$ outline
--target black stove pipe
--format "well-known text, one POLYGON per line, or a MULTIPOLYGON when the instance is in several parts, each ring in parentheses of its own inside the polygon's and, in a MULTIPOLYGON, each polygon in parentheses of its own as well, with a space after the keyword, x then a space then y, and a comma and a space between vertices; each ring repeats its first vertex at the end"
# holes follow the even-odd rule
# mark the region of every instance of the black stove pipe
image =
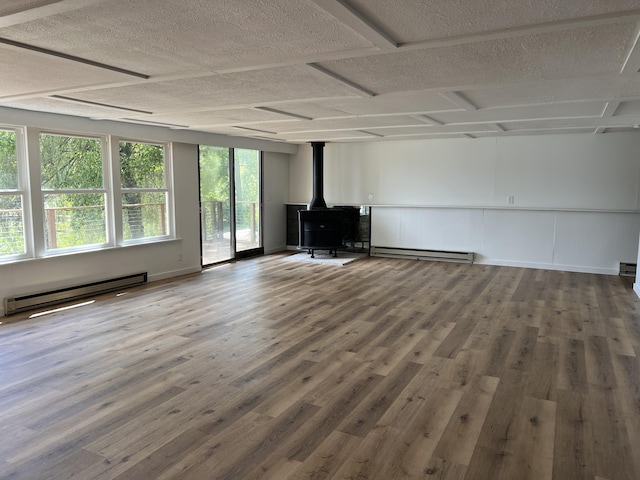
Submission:
POLYGON ((323 196, 323 149, 325 145, 325 142, 310 142, 313 150, 313 197, 308 207, 309 210, 318 209, 326 209, 327 206, 323 196))

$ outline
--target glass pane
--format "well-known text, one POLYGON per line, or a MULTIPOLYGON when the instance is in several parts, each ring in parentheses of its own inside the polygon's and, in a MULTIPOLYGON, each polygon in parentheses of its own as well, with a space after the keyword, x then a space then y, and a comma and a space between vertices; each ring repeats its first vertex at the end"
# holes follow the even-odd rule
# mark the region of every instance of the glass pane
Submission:
POLYGON ((15 132, 11 131, 6 131, 0 130, 0 190, 5 189, 18 189, 18 175, 16 148, 15 137, 15 132))
POLYGON ((22 203, 22 195, 0 195, 0 256, 22 254, 26 252, 24 233, 22 203))
POLYGON ((50 250, 102 244, 106 243, 105 194, 46 194, 44 198, 44 221, 46 241, 46 248, 50 250))
POLYGON ((163 236, 167 235, 167 194, 164 192, 150 192, 142 193, 128 192, 123 194, 122 202, 123 210, 123 239, 128 240, 139 239, 163 236))
POLYGON ((48 189, 61 190, 94 188, 99 189, 103 188, 103 175, 101 151, 101 144, 100 139, 41 134, 40 139, 41 171, 43 188, 48 189))
POLYGON ((199 160, 200 164, 200 193, 202 258, 203 265, 207 265, 232 258, 231 242, 230 191, 229 158, 229 149, 222 147, 200 146, 199 160))
POLYGON ((234 152, 236 207, 236 251, 240 251, 260 247, 260 234, 259 230, 260 222, 259 216, 260 212, 260 174, 259 167, 260 151, 235 148, 234 152))
POLYGON ((120 171, 122 188, 166 188, 165 175, 165 167, 164 150, 163 146, 159 145, 134 142, 120 142, 119 146, 120 152, 120 171))

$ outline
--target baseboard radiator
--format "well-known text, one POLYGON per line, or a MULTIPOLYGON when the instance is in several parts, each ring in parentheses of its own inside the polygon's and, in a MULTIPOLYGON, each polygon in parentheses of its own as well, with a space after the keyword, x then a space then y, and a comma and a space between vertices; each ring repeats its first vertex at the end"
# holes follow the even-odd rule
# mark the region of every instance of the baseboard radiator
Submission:
POLYGON ((380 247, 372 246, 370 250, 370 255, 375 256, 424 260, 441 261, 464 263, 473 263, 474 259, 474 253, 470 252, 462 252, 448 251, 432 250, 412 249, 400 248, 380 247))
POLYGON ((105 293, 141 285, 147 282, 147 272, 131 275, 65 288, 4 299, 4 312, 5 316, 11 315, 17 313, 37 309, 105 293))

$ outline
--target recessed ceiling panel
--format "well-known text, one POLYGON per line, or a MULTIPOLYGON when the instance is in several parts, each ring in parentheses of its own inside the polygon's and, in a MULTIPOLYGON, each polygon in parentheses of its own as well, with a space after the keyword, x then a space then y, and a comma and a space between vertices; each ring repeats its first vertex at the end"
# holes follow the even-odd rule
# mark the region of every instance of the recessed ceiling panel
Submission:
POLYGON ((480 108, 499 106, 537 104, 565 101, 600 99, 604 101, 615 98, 640 96, 640 75, 630 76, 606 75, 602 76, 553 80, 534 83, 507 84, 476 89, 465 90, 465 96, 480 108))
POLYGON ((524 107, 506 107, 500 108, 482 109, 469 112, 443 112, 432 116, 445 124, 458 123, 495 122, 512 121, 527 119, 575 118, 576 117, 600 117, 605 105, 603 102, 575 102, 577 103, 539 105, 524 107))
POLYGON ((113 105, 126 105, 145 110, 150 110, 158 113, 183 109, 196 109, 206 107, 252 105, 261 105, 269 102, 302 99, 354 95, 349 89, 329 77, 321 77, 305 67, 285 67, 202 77, 139 85, 80 92, 73 96, 86 100, 113 105))
POLYGON ((241 108, 239 109, 199 111, 197 112, 180 112, 172 114, 163 114, 144 116, 145 119, 161 122, 177 123, 192 126, 203 126, 224 125, 239 124, 251 122, 283 121, 287 118, 274 113, 248 108, 241 108))
POLYGON ((424 125, 424 123, 414 118, 406 116, 371 116, 369 117, 356 117, 306 121, 288 124, 279 126, 278 131, 285 134, 292 132, 301 132, 328 131, 342 129, 355 130, 368 129, 384 126, 401 126, 424 125))
POLYGON ((633 132, 640 135, 640 129, 639 129, 635 127, 631 126, 629 127, 614 127, 606 128, 603 133, 608 133, 627 132, 633 132))
POLYGON ((311 2, 282 0, 211 2, 199 0, 110 0, 86 7, 0 30, 0 36, 13 40, 152 75, 193 68, 197 66, 217 69, 261 63, 273 63, 291 58, 321 53, 371 47, 370 43, 311 2))
POLYGON ((615 112, 615 116, 628 115, 640 115, 640 100, 634 100, 632 101, 627 101, 621 102, 619 106, 615 112))
POLYGON ((363 58, 359 57, 322 63, 322 67, 377 94, 414 90, 453 88, 468 85, 495 84, 580 76, 585 75, 608 74, 619 72, 636 28, 633 22, 624 23, 514 38, 495 40, 445 47, 382 54, 363 58))
MULTIPOLYGON (((271 107, 293 114, 305 116, 313 119, 320 118, 345 116, 349 114, 333 106, 334 99, 330 99, 326 100, 323 99, 312 102, 285 102, 274 105, 271 107)), ((345 101, 349 101, 351 99, 345 99, 345 101)), ((359 100, 354 98, 353 100, 359 100)))
POLYGON ((116 117, 127 116, 132 113, 121 110, 102 106, 73 102, 47 97, 37 97, 35 98, 6 102, 0 102, 0 105, 8 107, 36 111, 88 117, 116 117))
MULTIPOLYGON (((576 126, 572 127, 563 129, 545 128, 535 129, 535 128, 520 130, 509 131, 498 134, 501 136, 510 136, 533 135, 541 135, 564 134, 577 134, 594 133, 594 128, 587 128, 576 126)), ((477 138, 484 137, 495 137, 495 134, 487 133, 472 134, 477 138)))
POLYGON ((0 4, 0 16, 4 16, 12 14, 33 8, 41 6, 44 2, 41 0, 3 0, 0 4))
POLYGON ((425 92, 402 92, 385 95, 380 95, 370 98, 352 98, 330 99, 321 102, 322 104, 351 115, 367 115, 405 113, 422 113, 446 110, 454 110, 459 108, 451 104, 451 102, 434 92, 425 92))
POLYGON ((441 38, 563 20, 635 9, 639 7, 637 0, 612 0, 595 2, 591 0, 573 0, 569 2, 554 0, 521 0, 508 2, 503 0, 437 0, 423 1, 347 0, 349 4, 398 42, 402 43, 441 38))
POLYGON ((327 132, 311 133, 294 133, 281 135, 282 138, 288 141, 298 142, 301 143, 313 141, 336 141, 372 139, 379 138, 372 135, 370 135, 364 132, 354 131, 325 131, 327 132))
POLYGON ((615 117, 575 119, 557 119, 522 121, 506 122, 502 124, 507 130, 514 131, 521 129, 541 129, 545 128, 564 129, 574 127, 596 128, 601 127, 613 128, 614 127, 632 127, 636 124, 640 124, 640 116, 637 115, 632 117, 627 116, 623 117, 615 117))
POLYGON ((495 126, 483 124, 477 124, 475 125, 457 125, 435 126, 428 126, 428 125, 408 127, 391 127, 368 129, 370 132, 388 137, 389 136, 397 136, 423 134, 433 136, 438 136, 446 134, 457 134, 483 132, 489 132, 495 134, 500 131, 495 126))
POLYGON ((131 80, 129 76, 87 65, 75 63, 68 60, 48 56, 37 53, 19 51, 12 48, 0 48, 0 98, 37 92, 48 92, 60 89, 72 88, 131 80))

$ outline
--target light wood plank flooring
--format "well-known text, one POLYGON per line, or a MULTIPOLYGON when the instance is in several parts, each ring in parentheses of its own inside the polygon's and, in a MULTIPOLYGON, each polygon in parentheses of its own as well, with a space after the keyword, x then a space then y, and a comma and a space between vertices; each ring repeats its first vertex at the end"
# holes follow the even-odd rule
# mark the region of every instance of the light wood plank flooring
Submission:
POLYGON ((172 281, 152 283, 119 296, 103 295, 93 304, 37 318, 12 317, 0 327, 0 479, 234 479, 282 479, 638 480, 640 473, 640 305, 627 278, 490 266, 369 258, 340 267, 283 261, 279 254, 226 265, 172 281))

